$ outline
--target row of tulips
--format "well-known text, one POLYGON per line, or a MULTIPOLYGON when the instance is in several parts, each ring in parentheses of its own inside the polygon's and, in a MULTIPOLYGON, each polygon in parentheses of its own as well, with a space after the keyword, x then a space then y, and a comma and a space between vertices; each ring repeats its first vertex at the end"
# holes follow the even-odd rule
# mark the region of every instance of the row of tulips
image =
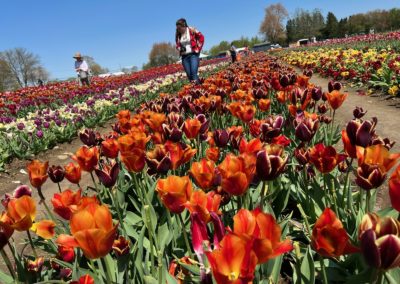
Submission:
MULTIPOLYGON (((141 83, 116 90, 109 91, 107 94, 99 94, 83 96, 78 96, 75 103, 69 103, 63 106, 53 105, 30 112, 26 112, 24 117, 3 117, 0 126, 1 133, 0 142, 0 150, 2 154, 0 161, 2 165, 15 157, 21 159, 28 158, 33 155, 53 147, 58 143, 69 142, 76 136, 78 130, 82 127, 87 127, 92 128, 98 125, 102 125, 115 115, 119 110, 124 109, 148 99, 156 93, 162 88, 167 90, 181 87, 184 74, 180 72, 171 74, 141 83)), ((210 61, 211 64, 199 68, 201 72, 206 74, 223 65, 225 63, 214 63, 210 61)), ((173 64, 169 72, 176 72, 173 64)))
MULTIPOLYGON (((55 108, 69 103, 73 103, 81 97, 97 94, 103 94, 113 90, 123 89, 130 86, 145 83, 151 80, 164 77, 171 74, 183 72, 182 64, 171 64, 159 67, 156 67, 126 75, 114 76, 104 78, 96 77, 91 78, 91 86, 79 86, 76 81, 70 81, 49 83, 44 86, 36 87, 38 86, 22 88, 15 91, 0 93, 0 113, 1 121, 11 117, 25 117, 27 112, 35 111, 38 108, 45 107, 51 105, 55 108)), ((215 59, 211 60, 206 60, 201 62, 201 66, 220 63, 224 59, 215 59)))
POLYGON ((366 36, 356 37, 357 40, 355 45, 349 43, 354 43, 351 39, 344 39, 342 45, 340 40, 335 41, 330 44, 320 44, 315 47, 311 46, 305 48, 289 50, 282 53, 282 58, 289 63, 306 70, 310 69, 326 77, 330 77, 336 80, 347 80, 356 85, 370 87, 372 92, 374 88, 392 96, 398 96, 400 93, 400 48, 398 40, 400 32, 393 33, 373 36, 366 36))
POLYGON ((393 142, 376 134, 377 119, 363 121, 364 110, 356 107, 353 118, 342 131, 334 124, 336 110, 341 107, 347 96, 338 82, 329 83, 327 92, 309 82, 312 72, 300 76, 276 58, 257 53, 205 79, 200 86, 187 85, 175 94, 160 93, 156 99, 138 105, 135 112, 120 111, 111 133, 102 137, 87 129, 80 137, 84 145, 75 153, 70 164, 49 166, 47 162, 34 161, 27 165, 30 181, 47 213, 47 220, 35 221, 35 200, 29 187, 23 186, 3 199, 4 211, 0 225, 2 254, 10 272, 1 274, 7 284, 15 279, 26 282, 63 283, 70 281, 92 281, 96 283, 290 283, 396 283, 399 271, 400 236, 398 214, 400 207, 400 166, 390 176, 389 191, 393 207, 380 210, 376 206, 376 195, 399 160, 400 154, 390 152, 393 142), (48 178, 59 187, 59 193, 54 194, 50 207, 42 191, 48 178), (26 232, 32 255, 19 249, 14 231, 26 232), (91 174, 92 184, 80 186, 82 170, 91 174), (73 185, 63 189, 65 178, 73 185))

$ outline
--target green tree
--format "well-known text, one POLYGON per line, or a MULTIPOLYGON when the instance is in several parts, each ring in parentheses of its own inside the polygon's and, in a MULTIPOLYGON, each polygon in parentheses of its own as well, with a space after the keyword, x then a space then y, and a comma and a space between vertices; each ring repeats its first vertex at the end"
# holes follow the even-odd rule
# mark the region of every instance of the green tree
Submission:
POLYGON ((326 38, 333 38, 337 36, 338 32, 338 21, 335 15, 331 12, 329 12, 327 16, 326 24, 325 26, 321 31, 323 37, 326 38))
POLYGON ((230 43, 227 41, 221 41, 219 44, 214 46, 210 48, 209 53, 209 54, 214 56, 219 54, 221 52, 229 50, 230 46, 230 43))
POLYGON ((165 65, 171 64, 176 62, 179 60, 179 56, 177 51, 175 47, 172 43, 164 42, 160 42, 162 43, 157 43, 153 44, 152 48, 149 54, 149 62, 143 66, 143 69, 147 69, 147 68, 165 65))

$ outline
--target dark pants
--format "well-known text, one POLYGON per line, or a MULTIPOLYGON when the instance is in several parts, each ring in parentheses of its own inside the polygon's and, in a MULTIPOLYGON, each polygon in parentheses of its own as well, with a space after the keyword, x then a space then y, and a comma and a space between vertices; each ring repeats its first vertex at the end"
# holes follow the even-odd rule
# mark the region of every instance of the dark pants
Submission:
POLYGON ((236 53, 232 52, 231 51, 231 55, 232 63, 233 63, 237 61, 237 57, 236 53))
POLYGON ((80 81, 82 85, 90 86, 88 85, 90 85, 89 78, 87 77, 85 78, 80 78, 80 81))
POLYGON ((183 66, 188 78, 190 81, 194 81, 197 83, 199 83, 198 71, 199 63, 199 54, 195 53, 190 53, 192 54, 183 55, 182 58, 182 62, 183 66))

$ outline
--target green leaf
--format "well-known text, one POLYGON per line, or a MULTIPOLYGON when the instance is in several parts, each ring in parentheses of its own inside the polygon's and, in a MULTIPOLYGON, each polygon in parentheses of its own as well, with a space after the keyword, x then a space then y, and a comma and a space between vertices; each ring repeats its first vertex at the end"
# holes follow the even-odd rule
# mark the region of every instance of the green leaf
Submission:
POLYGON ((311 247, 309 246, 302 260, 300 268, 301 274, 301 282, 304 283, 311 283, 309 284, 315 283, 315 269, 314 262, 311 251, 311 247))
POLYGON ((147 284, 158 284, 157 278, 156 280, 155 278, 151 276, 147 276, 147 275, 143 277, 144 283, 147 284))
POLYGON ((399 214, 399 212, 393 208, 391 207, 387 207, 389 208, 382 209, 377 212, 376 213, 381 217, 387 217, 385 216, 391 217, 395 219, 397 219, 399 214))
MULTIPOLYGON (((345 284, 364 283, 371 283, 371 279, 373 275, 375 272, 375 270, 370 268, 368 268, 366 269, 360 273, 355 275, 353 275, 347 278, 345 284)), ((397 281, 396 283, 398 283, 397 281)))
POLYGON ((0 278, 2 282, 0 283, 9 284, 15 283, 13 277, 9 275, 0 270, 0 278))
POLYGON ((169 228, 167 223, 162 224, 164 225, 159 226, 158 231, 158 235, 157 233, 158 238, 158 242, 159 248, 158 248, 163 254, 166 245, 167 245, 171 242, 172 238, 171 229, 169 228))
POLYGON ((138 224, 144 220, 141 219, 143 218, 138 215, 130 211, 129 210, 126 214, 125 219, 124 221, 128 224, 133 226, 138 224))

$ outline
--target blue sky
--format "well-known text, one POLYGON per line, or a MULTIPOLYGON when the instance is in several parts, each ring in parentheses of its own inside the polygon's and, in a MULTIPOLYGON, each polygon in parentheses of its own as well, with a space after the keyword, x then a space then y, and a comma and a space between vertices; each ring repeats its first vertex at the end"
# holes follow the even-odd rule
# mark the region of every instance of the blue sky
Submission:
MULTIPOLYGON (((265 6, 279 1, 243 0, 204 0, 200 1, 180 0, 170 1, 150 0, 144 1, 112 0, 70 0, 66 1, 42 0, 2 0, 0 20, 0 51, 16 47, 24 47, 40 56, 42 62, 54 78, 66 78, 74 75, 72 55, 77 51, 93 56, 97 62, 113 71, 125 66, 135 65, 141 67, 147 60, 152 44, 157 41, 174 41, 175 20, 184 16, 190 25, 195 26, 204 33, 206 40, 205 48, 208 49, 222 40, 233 40, 243 35, 248 36, 257 35, 260 24, 263 18, 265 6)), ((354 13, 377 9, 387 9, 400 6, 399 0, 306 0, 302 1, 290 0, 281 0, 291 15, 299 7, 307 10, 318 8, 325 14, 331 10, 340 18, 354 13)))

